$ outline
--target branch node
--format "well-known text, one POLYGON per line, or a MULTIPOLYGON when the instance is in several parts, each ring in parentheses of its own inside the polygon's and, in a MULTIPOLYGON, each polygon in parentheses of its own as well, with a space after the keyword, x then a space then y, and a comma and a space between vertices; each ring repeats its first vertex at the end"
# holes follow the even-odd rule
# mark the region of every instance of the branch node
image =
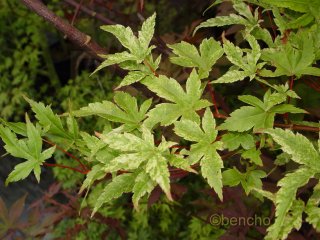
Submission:
POLYGON ((91 41, 91 37, 88 35, 86 35, 86 42, 85 40, 84 45, 86 45, 91 41))

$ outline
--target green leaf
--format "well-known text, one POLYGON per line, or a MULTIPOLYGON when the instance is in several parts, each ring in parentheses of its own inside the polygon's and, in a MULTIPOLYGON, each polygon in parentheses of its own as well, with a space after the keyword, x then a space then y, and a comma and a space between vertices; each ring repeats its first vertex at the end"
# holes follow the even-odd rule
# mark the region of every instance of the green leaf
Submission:
POLYGON ((172 201, 173 200, 171 195, 170 188, 170 181, 169 177, 170 175, 167 164, 167 159, 162 156, 158 154, 159 155, 150 156, 146 165, 146 171, 149 175, 151 179, 159 184, 159 185, 165 193, 168 199, 172 201))
POLYGON ((170 58, 171 62, 178 65, 186 67, 197 67, 199 70, 199 75, 200 79, 208 77, 212 67, 216 62, 223 54, 223 50, 219 42, 215 41, 214 38, 204 39, 200 45, 199 53, 195 46, 187 42, 183 42, 175 44, 169 46, 173 51, 176 56, 170 58))
POLYGON ((202 119, 202 130, 200 127, 196 122, 192 122, 191 120, 182 120, 178 122, 175 123, 175 127, 174 130, 177 135, 182 137, 187 140, 191 141, 200 142, 206 142, 207 144, 211 144, 216 138, 218 132, 215 128, 215 121, 209 108, 207 108, 204 115, 202 119))
POLYGON ((264 104, 261 100, 254 96, 250 95, 241 95, 243 96, 239 96, 238 99, 243 102, 248 104, 254 106, 263 110, 265 109, 265 105, 264 104))
POLYGON ((235 168, 231 169, 229 169, 223 172, 223 184, 225 185, 232 186, 236 186, 241 183, 241 184, 247 195, 253 190, 258 191, 262 191, 262 183, 261 178, 265 178, 266 177, 266 173, 265 172, 260 170, 256 170, 248 171, 244 173, 242 173, 235 168))
POLYGON ((222 174, 223 178, 223 185, 231 186, 237 186, 241 182, 243 177, 241 172, 240 172, 235 168, 231 169, 229 169, 225 170, 222 174))
POLYGON ((39 182, 39 174, 37 169, 39 166, 39 164, 37 162, 28 160, 22 163, 18 164, 14 167, 14 169, 9 175, 6 180, 5 185, 7 185, 11 182, 16 182, 20 180, 24 179, 28 177, 33 170, 36 177, 39 182))
POLYGON ((274 118, 276 113, 284 113, 288 112, 293 113, 307 113, 303 110, 288 104, 276 105, 286 100, 288 93, 289 92, 273 93, 269 90, 264 94, 264 102, 253 96, 249 95, 239 96, 239 100, 240 100, 253 106, 244 106, 236 110, 230 114, 230 117, 225 120, 225 122, 220 125, 218 129, 225 130, 241 132, 247 131, 253 128, 253 131, 269 128, 273 127, 274 118))
POLYGON ((281 146, 282 150, 292 156, 292 160, 300 164, 303 164, 315 170, 320 171, 320 154, 316 150, 311 142, 304 136, 298 133, 296 134, 289 130, 283 130, 278 128, 276 129, 270 129, 264 130, 264 132, 270 134, 275 141, 281 146))
MULTIPOLYGON (((92 74, 93 74, 105 67, 110 65, 117 64, 129 61, 136 61, 136 63, 141 63, 151 52, 154 47, 153 46, 149 47, 149 45, 154 33, 155 21, 156 14, 155 13, 145 21, 142 26, 141 31, 139 31, 138 38, 134 35, 130 27, 125 27, 119 24, 113 25, 105 25, 101 27, 101 29, 112 34, 119 40, 122 45, 130 51, 130 53, 126 51, 119 53, 105 55, 101 55, 102 57, 107 58, 92 74)), ((126 82, 122 84, 122 86, 132 81, 132 76, 130 79, 126 79, 126 82)))
POLYGON ((113 102, 108 101, 104 101, 100 103, 99 102, 95 103, 91 103, 86 107, 84 107, 79 110, 72 113, 74 116, 81 117, 86 116, 97 115, 110 121, 115 122, 123 123, 124 124, 131 129, 138 128, 146 116, 146 112, 151 104, 151 100, 148 100, 142 104, 140 110, 138 108, 137 99, 133 97, 127 93, 123 92, 116 92, 114 99, 116 103, 115 105, 113 102))
MULTIPOLYGON (((177 144, 173 142, 166 142, 164 138, 159 146, 155 146, 153 134, 144 126, 142 126, 142 136, 140 137, 130 133, 123 133, 111 132, 106 135, 102 134, 98 136, 111 148, 119 151, 122 153, 104 166, 105 171, 113 171, 122 170, 134 172, 142 171, 149 176, 152 181, 160 186, 167 196, 169 200, 172 200, 170 189, 170 183, 168 165, 174 156, 168 150, 169 147, 177 144)), ((136 190, 140 192, 135 199, 137 202, 141 196, 141 190, 136 190)), ((189 165, 190 171, 193 171, 189 165)), ((141 184, 139 181, 137 184, 141 184)), ((138 185, 137 188, 141 188, 138 185)))
POLYGON ((123 62, 137 60, 135 56, 130 53, 129 53, 126 51, 122 52, 113 54, 103 55, 104 58, 108 58, 102 62, 95 70, 91 75, 92 75, 104 68, 115 64, 119 64, 123 62))
POLYGON ((8 122, 3 119, 0 119, 1 123, 6 126, 15 133, 23 136, 27 136, 27 131, 26 124, 22 122, 8 122))
POLYGON ((275 113, 281 114, 289 112, 292 113, 308 113, 305 110, 298 108, 290 104, 282 104, 277 106, 276 106, 270 109, 270 111, 274 112, 275 113))
POLYGON ((139 51, 140 45, 139 47, 139 42, 137 38, 133 33, 130 27, 126 27, 118 24, 114 25, 105 25, 100 27, 101 29, 114 35, 125 48, 129 49, 130 52, 134 54, 133 55, 139 51))
POLYGON ((73 140, 73 136, 67 131, 64 128, 60 119, 60 117, 53 113, 53 112, 50 107, 51 106, 46 106, 42 103, 38 103, 30 99, 25 97, 25 98, 31 106, 32 110, 36 115, 35 116, 41 125, 46 128, 47 127, 49 128, 48 133, 68 140, 73 140))
POLYGON ((295 225, 288 225, 286 221, 287 220, 287 216, 294 202, 296 197, 296 193, 298 188, 304 186, 315 173, 311 168, 302 167, 294 172, 288 174, 282 179, 278 182, 278 186, 281 186, 280 190, 276 193, 276 214, 275 212, 276 218, 274 224, 267 229, 268 233, 265 239, 286 239, 291 230, 295 225))
POLYGON ((222 40, 224 41, 223 48, 229 60, 233 65, 229 71, 212 83, 230 83, 242 80, 248 76, 251 80, 255 78, 256 72, 260 70, 265 63, 258 64, 261 54, 261 50, 259 45, 256 39, 252 35, 248 34, 245 37, 251 47, 251 51, 246 51, 246 55, 244 55, 245 52, 240 48, 236 46, 225 38, 222 40))
POLYGON ((55 149, 55 147, 50 148, 42 152, 42 141, 40 133, 40 130, 36 128, 30 121, 28 117, 26 117, 27 139, 22 139, 18 140, 15 134, 7 128, 0 126, 0 135, 5 144, 5 148, 8 153, 15 157, 26 159, 26 161, 15 166, 14 170, 11 172, 6 180, 6 185, 11 182, 15 182, 24 179, 33 171, 38 182, 40 181, 40 174, 41 170, 40 167, 45 160, 51 157, 55 149))
POLYGON ((264 111, 260 109, 253 107, 249 106, 245 106, 238 109, 231 113, 229 118, 226 119, 224 123, 219 126, 219 129, 224 130, 235 131, 242 132, 247 131, 253 128, 254 131, 259 129, 270 128, 273 126, 274 117, 274 113, 267 113, 264 111))
POLYGON ((245 178, 241 183, 247 195, 253 190, 255 189, 259 189, 262 190, 262 183, 261 178, 265 178, 267 176, 265 172, 261 170, 253 170, 245 173, 245 178))
POLYGON ((192 172, 197 174, 197 170, 196 172, 193 168, 192 169, 187 159, 182 156, 171 154, 170 156, 169 163, 171 166, 182 169, 186 171, 192 172))
POLYGON ((219 17, 209 19, 201 24, 195 28, 194 33, 198 31, 200 28, 211 27, 219 27, 229 25, 233 25, 237 24, 241 25, 245 25, 247 24, 247 20, 244 18, 238 15, 234 14, 230 14, 229 16, 217 16, 219 17))
POLYGON ((99 164, 95 165, 94 165, 86 176, 86 178, 83 183, 79 191, 79 194, 81 194, 84 190, 85 189, 89 188, 93 183, 95 181, 102 178, 106 175, 106 173, 103 169, 103 165, 99 164))
POLYGON ((126 86, 136 82, 140 81, 147 76, 146 73, 139 71, 130 71, 125 77, 122 81, 118 87, 119 88, 123 86, 126 86))
POLYGON ((156 184, 150 177, 149 175, 144 172, 140 172, 142 173, 139 173, 135 180, 135 182, 134 186, 132 190, 133 194, 132 199, 134 207, 137 211, 139 208, 139 201, 144 195, 149 194, 151 193, 154 188, 155 188, 156 184))
POLYGON ((267 70, 264 75, 262 71, 262 76, 269 77, 279 76, 283 75, 290 76, 297 76, 298 79, 303 75, 312 75, 319 76, 320 72, 317 68, 312 68, 312 64, 315 60, 315 52, 313 40, 307 33, 298 33, 291 38, 287 44, 282 44, 277 48, 273 48, 264 50, 262 57, 262 59, 268 61, 270 66, 271 65, 277 68, 275 71, 270 73, 267 70))
POLYGON ((308 216, 307 215, 306 221, 309 222, 318 232, 320 229, 320 217, 319 219, 320 214, 320 210, 319 206, 320 202, 320 185, 319 183, 314 187, 312 196, 309 199, 306 206, 305 212, 306 212, 308 216))
POLYGON ((122 174, 117 176, 113 178, 111 183, 107 184, 102 193, 97 200, 97 201, 92 212, 91 217, 94 215, 103 204, 108 203, 112 200, 116 198, 118 198, 124 193, 126 193, 132 191, 134 184, 136 176, 134 174, 130 173, 125 173, 127 174, 122 174))
POLYGON ((280 153, 282 154, 277 155, 276 160, 273 162, 277 165, 281 166, 287 164, 291 159, 291 155, 285 152, 280 153))
POLYGON ((181 86, 176 80, 160 75, 159 78, 152 77, 144 79, 142 83, 146 85, 150 90, 154 92, 159 96, 174 103, 163 103, 156 105, 156 107, 150 110, 148 114, 149 118, 146 120, 146 124, 150 127, 154 126, 156 123, 160 122, 162 126, 167 126, 173 123, 182 115, 182 119, 188 119, 197 122, 199 121, 199 117, 196 111, 211 105, 207 100, 200 100, 203 90, 201 86, 201 82, 195 70, 193 70, 189 77, 187 81, 187 92, 184 91, 181 86))
POLYGON ((254 163, 257 165, 262 166, 263 166, 263 164, 261 158, 260 159, 261 151, 258 149, 252 148, 250 149, 245 151, 240 155, 244 158, 249 159, 254 163))
POLYGON ((250 134, 244 133, 230 132, 228 133, 223 135, 221 141, 223 142, 224 146, 224 147, 229 149, 229 151, 232 151, 240 147, 240 145, 245 149, 247 150, 253 148, 255 145, 254 139, 252 135, 250 134))
POLYGON ((218 195, 221 200, 223 199, 222 190, 222 177, 221 170, 223 167, 223 162, 220 156, 216 151, 217 150, 213 150, 206 153, 205 153, 200 163, 201 169, 201 173, 203 177, 207 179, 208 183, 215 191, 218 195))
POLYGON ((265 4, 271 5, 282 8, 286 8, 299 12, 309 12, 310 10, 310 8, 315 8, 319 7, 320 4, 315 0, 308 1, 300 0, 284 0, 280 1, 274 0, 259 0, 263 3, 267 3, 265 4))
POLYGON ((211 83, 217 84, 220 83, 234 83, 232 82, 240 81, 247 77, 248 77, 248 73, 244 71, 235 70, 231 70, 216 80, 211 83))
POLYGON ((139 38, 140 47, 143 49, 147 49, 154 34, 155 22, 156 17, 156 13, 155 13, 145 21, 142 26, 141 31, 139 31, 139 35, 138 40, 139 38))
POLYGON ((243 25, 247 28, 245 28, 245 32, 249 33, 254 30, 256 29, 260 29, 259 24, 260 20, 259 19, 258 11, 256 10, 253 15, 250 10, 249 6, 242 2, 236 1, 238 2, 234 2, 233 7, 239 14, 240 15, 233 14, 233 13, 228 16, 220 16, 213 18, 209 19, 205 22, 201 23, 195 30, 193 34, 201 28, 206 27, 218 27, 230 25, 243 25))
POLYGON ((202 125, 200 128, 199 124, 190 120, 183 120, 176 122, 174 130, 177 135, 187 140, 192 141, 197 143, 191 145, 190 155, 191 161, 193 164, 200 161, 201 171, 204 178, 206 178, 210 186, 214 188, 220 199, 223 199, 222 192, 222 179, 221 170, 223 167, 223 162, 220 156, 216 151, 222 148, 222 142, 214 142, 217 136, 218 131, 214 129, 216 125, 212 113, 208 107, 202 119, 202 125))

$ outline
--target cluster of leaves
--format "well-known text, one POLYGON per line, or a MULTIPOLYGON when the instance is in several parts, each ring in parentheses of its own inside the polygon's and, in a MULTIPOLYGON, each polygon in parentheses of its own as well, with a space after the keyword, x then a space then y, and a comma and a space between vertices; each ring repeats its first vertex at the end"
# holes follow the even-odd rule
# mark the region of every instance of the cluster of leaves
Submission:
POLYGON ((0 223, 1 221, 0 230, 0 237, 3 239, 39 239, 39 237, 45 235, 47 232, 52 231, 53 224, 60 219, 63 218, 63 213, 53 211, 48 208, 44 211, 38 206, 33 206, 28 209, 25 206, 26 195, 25 195, 14 202, 10 208, 7 207, 1 197, 0 200, 0 223))
MULTIPOLYGON (((303 117, 308 112, 290 103, 289 99, 298 101, 299 97, 292 88, 293 82, 301 79, 304 75, 313 76, 320 76, 316 63, 320 58, 318 51, 319 36, 317 32, 319 25, 318 16, 309 8, 319 8, 318 3, 311 1, 307 8, 298 1, 286 1, 280 4, 270 0, 250 2, 271 10, 275 16, 274 20, 280 32, 278 36, 272 36, 267 29, 262 27, 258 6, 253 13, 249 6, 242 1, 233 0, 233 6, 237 14, 210 19, 198 26, 195 31, 205 27, 215 27, 238 24, 245 27, 241 32, 243 41, 250 49, 237 46, 223 36, 222 43, 211 37, 203 40, 197 47, 187 42, 176 43, 168 46, 172 51, 171 62, 179 66, 192 69, 184 84, 158 71, 162 55, 156 56, 153 52, 155 46, 149 44, 154 34, 156 14, 146 19, 137 35, 130 28, 119 25, 102 26, 102 30, 113 34, 127 50, 119 53, 103 55, 105 59, 94 73, 115 63, 128 72, 119 85, 113 99, 91 103, 75 111, 71 110, 62 116, 54 114, 49 106, 27 99, 38 123, 32 124, 26 114, 26 123, 12 123, 3 121, 0 131, 0 136, 4 142, 6 151, 11 155, 28 160, 16 166, 7 179, 6 183, 14 182, 25 178, 33 171, 39 182, 41 167, 57 148, 53 147, 43 150, 42 140, 53 142, 77 153, 91 169, 81 169, 86 176, 79 193, 87 189, 88 194, 92 185, 104 181, 104 188, 99 188, 93 208, 92 216, 125 193, 131 193, 134 208, 139 211, 142 200, 148 198, 159 186, 169 201, 173 201, 172 190, 172 180, 178 178, 173 175, 175 169, 197 175, 198 170, 219 199, 223 202, 224 186, 241 186, 247 195, 252 193, 259 199, 266 197, 275 203, 276 210, 274 223, 269 228, 265 239, 285 239, 293 228, 300 229, 303 211, 308 215, 306 219, 316 230, 320 230, 319 205, 319 184, 314 187, 314 192, 306 204, 300 199, 296 198, 298 188, 305 186, 312 177, 318 180, 320 169, 320 141, 317 147, 305 136, 274 127, 275 121, 280 114, 292 114, 299 114, 303 117), (252 84, 261 84, 265 90, 262 96, 242 95, 237 98, 248 106, 241 106, 229 114, 223 122, 215 119, 210 107, 214 104, 217 112, 216 102, 207 100, 204 91, 207 85, 223 85, 248 80, 252 84), (300 165, 278 182, 279 189, 275 194, 264 190, 262 179, 269 176, 261 158, 262 149, 270 151, 276 149, 275 144, 281 148, 288 158, 300 165), (94 135, 80 129, 75 118, 97 116, 104 120, 104 128, 97 130, 94 135), (127 86, 139 82, 152 92, 157 100, 151 98, 142 100, 138 97, 123 91, 127 86), (223 57, 231 63, 230 69, 215 80, 211 80, 210 73, 217 61, 223 57), (222 161, 223 156, 226 152, 241 156, 240 165, 244 172, 240 171, 232 161, 222 161), (166 136, 165 131, 171 131, 171 135, 166 136), (296 20, 288 20, 300 15, 296 20), (289 78, 290 84, 284 83, 289 78)), ((211 229, 203 229, 195 219, 189 226, 203 232, 191 231, 196 239, 198 235, 217 236, 222 232, 211 233, 211 229)))

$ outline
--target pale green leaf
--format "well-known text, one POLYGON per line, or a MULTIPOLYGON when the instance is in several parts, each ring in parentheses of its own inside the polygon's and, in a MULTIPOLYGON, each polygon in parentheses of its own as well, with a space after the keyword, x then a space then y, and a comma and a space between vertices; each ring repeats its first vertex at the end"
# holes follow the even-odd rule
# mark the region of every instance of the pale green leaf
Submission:
POLYGON ((191 141, 195 141, 200 142, 203 140, 203 132, 200 127, 197 123, 190 120, 182 120, 184 121, 179 121, 175 123, 175 127, 174 130, 177 135, 182 137, 187 140, 191 141))
POLYGON ((246 71, 236 70, 229 70, 229 71, 219 78, 216 80, 211 82, 215 84, 220 83, 231 83, 243 80, 244 78, 248 77, 248 73, 246 71))
POLYGON ((176 80, 165 77, 160 75, 159 78, 146 78, 142 83, 144 84, 151 90, 161 97, 175 103, 167 103, 157 104, 155 108, 149 111, 148 115, 149 117, 146 121, 146 126, 152 128, 156 123, 160 122, 164 127, 173 123, 180 117, 183 119, 188 119, 194 121, 198 123, 199 117, 196 111, 211 105, 207 100, 200 99, 203 90, 201 87, 201 82, 198 75, 193 71, 187 80, 187 92, 184 91, 181 86, 176 80))
POLYGON ((144 103, 141 107, 142 112, 138 110, 137 99, 133 97, 127 93, 119 91, 115 93, 114 99, 116 103, 115 105, 113 102, 107 101, 93 103, 89 103, 88 107, 84 107, 79 110, 75 111, 72 113, 74 116, 81 117, 86 116, 97 115, 110 121, 122 123, 134 128, 137 128, 146 116, 145 115, 150 105, 150 100, 144 103))
POLYGON ((122 154, 117 157, 116 157, 113 159, 105 166, 104 171, 107 172, 115 172, 121 170, 129 170, 129 171, 137 169, 142 163, 146 161, 145 154, 146 153, 140 152, 136 153, 134 153, 122 154))
POLYGON ((130 27, 125 27, 121 25, 117 24, 118 25, 107 25, 101 26, 101 29, 110 33, 114 35, 120 42, 125 48, 129 49, 131 53, 135 53, 139 51, 139 42, 137 38, 133 33, 130 27))
POLYGON ((83 182, 81 187, 79 191, 79 194, 81 194, 84 190, 89 188, 93 183, 95 181, 102 178, 106 175, 106 172, 103 171, 103 165, 99 164, 98 165, 94 165, 91 169, 87 175, 86 173, 86 178, 83 182))
POLYGON ((103 191, 97 200, 92 213, 91 218, 98 210, 103 204, 108 203, 112 200, 116 198, 118 198, 124 193, 126 193, 132 191, 134 184, 135 179, 135 175, 131 173, 125 173, 127 174, 122 174, 115 177, 112 180, 109 184, 107 184, 103 191))
POLYGON ((223 200, 222 191, 222 177, 221 170, 223 167, 223 162, 219 154, 215 151, 211 151, 209 150, 207 154, 205 154, 200 163, 202 176, 207 179, 208 183, 215 191, 218 195, 221 201, 223 200))
POLYGON ((170 186, 169 171, 167 165, 167 161, 163 156, 159 155, 151 155, 146 165, 146 171, 149 175, 152 180, 158 183, 166 195, 169 200, 172 200, 171 192, 170 191, 170 186))
POLYGON ((146 73, 139 71, 130 71, 124 78, 121 82, 119 86, 118 87, 118 88, 129 85, 142 80, 142 79, 146 77, 146 73))
POLYGON ((270 129, 264 130, 264 132, 270 134, 275 141, 281 146, 282 150, 292 156, 292 160, 300 164, 304 164, 313 169, 318 169, 320 172, 320 155, 316 150, 311 142, 304 136, 298 133, 296 134, 289 130, 283 130, 278 128, 276 129, 270 129))
POLYGON ((298 188, 304 186, 314 174, 314 171, 309 168, 302 167, 295 171, 296 172, 289 173, 282 179, 278 182, 278 186, 281 186, 280 190, 276 193, 276 214, 275 212, 276 218, 274 224, 267 229, 268 233, 265 239, 285 239, 289 233, 292 227, 295 227, 290 224, 290 230, 287 226, 286 217, 291 208, 294 201, 296 197, 296 193, 298 188), (285 231, 283 231, 285 227, 285 231))
POLYGON ((91 75, 92 75, 104 68, 108 66, 115 65, 113 64, 118 64, 126 61, 130 61, 137 60, 137 58, 133 55, 125 51, 123 52, 112 54, 105 55, 102 57, 106 58, 95 70, 91 75))
POLYGON ((201 24, 195 28, 194 33, 198 31, 200 28, 209 27, 218 27, 222 26, 238 24, 241 25, 246 25, 247 21, 246 19, 238 15, 234 14, 230 14, 229 16, 217 16, 219 17, 209 19, 201 24))
POLYGON ((142 25, 141 31, 139 31, 138 38, 142 49, 147 49, 154 34, 155 22, 156 14, 155 12, 152 16, 147 19, 146 20, 142 25))
POLYGON ((313 193, 309 199, 306 206, 305 212, 306 212, 308 216, 307 215, 306 221, 309 223, 318 231, 320 230, 320 210, 319 206, 320 202, 320 185, 319 183, 314 187, 313 192, 313 193))
POLYGON ((149 175, 144 172, 140 172, 136 177, 134 186, 132 190, 133 194, 132 199, 133 204, 135 209, 138 210, 139 208, 139 201, 145 194, 149 194, 153 190, 156 185, 156 183, 151 179, 149 175))
POLYGON ((201 44, 198 51, 195 46, 189 43, 185 42, 174 44, 169 46, 173 51, 176 56, 170 58, 171 62, 178 65, 186 67, 197 67, 199 70, 199 74, 200 78, 207 78, 212 67, 215 63, 223 54, 223 50, 219 42, 215 41, 212 37, 208 39, 204 39, 201 44))
POLYGON ((169 78, 164 75, 159 75, 158 79, 157 77, 151 77, 142 82, 144 84, 152 91, 154 92, 160 97, 170 101, 182 104, 186 99, 186 95, 180 84, 175 80, 171 78, 169 78))

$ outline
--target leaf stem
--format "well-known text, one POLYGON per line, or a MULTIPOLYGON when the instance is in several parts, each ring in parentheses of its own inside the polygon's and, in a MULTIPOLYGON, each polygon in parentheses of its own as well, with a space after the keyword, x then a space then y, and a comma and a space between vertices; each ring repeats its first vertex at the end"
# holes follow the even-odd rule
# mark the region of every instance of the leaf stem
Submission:
POLYGON ((78 172, 82 174, 86 174, 90 171, 89 170, 83 171, 76 168, 71 167, 59 164, 55 164, 47 163, 45 161, 44 165, 47 166, 52 167, 56 167, 68 169, 78 172))
POLYGON ((44 139, 43 140, 43 141, 51 145, 51 146, 55 146, 56 148, 57 149, 61 151, 68 156, 73 159, 77 161, 80 165, 84 172, 89 171, 89 169, 79 160, 81 159, 79 159, 70 153, 65 150, 54 143, 51 142, 51 141, 44 139))
POLYGON ((146 59, 142 62, 152 71, 152 72, 155 77, 159 77, 159 76, 156 72, 155 70, 146 59))
POLYGON ((212 101, 214 106, 215 111, 214 116, 216 118, 221 118, 225 119, 228 117, 226 116, 222 114, 221 115, 218 109, 217 104, 215 97, 214 91, 211 85, 210 84, 209 82, 207 85, 207 87, 209 92, 211 96, 212 101))

